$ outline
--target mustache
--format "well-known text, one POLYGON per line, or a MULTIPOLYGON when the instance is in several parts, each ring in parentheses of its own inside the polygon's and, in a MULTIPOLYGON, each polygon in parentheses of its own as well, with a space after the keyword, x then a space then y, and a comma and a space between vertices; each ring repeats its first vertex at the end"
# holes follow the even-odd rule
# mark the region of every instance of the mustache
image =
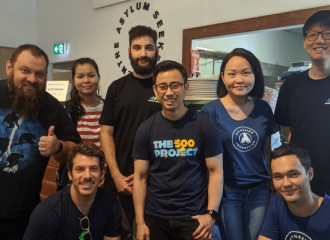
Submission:
POLYGON ((81 182, 82 184, 87 183, 95 183, 92 178, 87 178, 89 179, 83 179, 85 180, 81 182))

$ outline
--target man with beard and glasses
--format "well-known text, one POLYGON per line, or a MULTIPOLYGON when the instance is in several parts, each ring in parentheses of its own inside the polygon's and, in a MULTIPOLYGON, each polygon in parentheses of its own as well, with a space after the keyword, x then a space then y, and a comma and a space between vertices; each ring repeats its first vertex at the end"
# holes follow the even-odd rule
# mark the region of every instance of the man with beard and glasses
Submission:
POLYGON ((89 240, 119 240, 121 231, 121 212, 120 205, 117 199, 111 194, 98 187, 99 183, 104 179, 104 173, 103 169, 105 164, 104 153, 95 144, 85 143, 81 143, 75 147, 69 152, 67 166, 69 179, 72 181, 72 185, 65 188, 49 197, 37 206, 31 215, 30 221, 23 240, 53 240, 57 239, 64 240, 80 239, 89 240))
POLYGON ((132 233, 134 217, 134 210, 132 196, 133 182, 134 162, 131 156, 135 133, 140 124, 162 108, 158 100, 155 96, 152 89, 153 82, 152 78, 153 74, 152 71, 157 62, 158 55, 157 42, 157 33, 149 27, 143 26, 135 26, 129 32, 129 43, 128 54, 134 71, 131 73, 113 82, 110 86, 107 93, 102 114, 100 119, 101 129, 101 145, 104 152, 106 161, 110 171, 106 173, 105 178, 104 189, 116 194, 119 198, 123 209, 123 228, 122 239, 132 239, 132 233))
POLYGON ((50 156, 53 155, 58 162, 65 163, 68 151, 80 141, 80 137, 63 107, 58 101, 45 91, 48 57, 41 49, 34 45, 27 44, 17 47, 6 64, 6 70, 9 80, 0 80, 0 186, 2 198, 0 198, 0 239, 22 239, 31 212, 40 201, 41 184, 50 156))

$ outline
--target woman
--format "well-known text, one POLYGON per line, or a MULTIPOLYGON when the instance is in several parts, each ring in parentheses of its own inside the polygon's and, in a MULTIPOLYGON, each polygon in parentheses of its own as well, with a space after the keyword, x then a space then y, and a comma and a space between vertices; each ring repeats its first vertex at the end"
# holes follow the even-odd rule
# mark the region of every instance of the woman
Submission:
POLYGON ((268 156, 270 151, 270 136, 277 131, 277 129, 272 111, 267 102, 259 99, 263 96, 264 88, 264 81, 259 61, 252 53, 244 49, 239 48, 234 50, 225 57, 221 66, 218 89, 217 93, 220 99, 215 100, 205 105, 201 111, 210 116, 216 123, 223 141, 224 151, 223 158, 224 180, 224 190, 223 197, 220 209, 221 214, 221 233, 223 238, 230 240, 242 239, 247 240, 256 240, 258 236, 267 209, 269 196, 269 181, 270 175, 268 169, 266 156, 268 156))
MULTIPOLYGON (((80 58, 75 61, 72 66, 72 78, 73 80, 72 89, 70 93, 70 100, 65 103, 65 107, 73 122, 74 123, 81 138, 83 143, 93 143, 99 147, 100 147, 100 135, 101 125, 98 123, 103 109, 104 101, 97 93, 98 93, 100 77, 98 66, 94 60, 89 58, 80 58)), ((58 179, 58 190, 63 189, 68 183, 68 179, 66 165, 61 165, 58 172, 59 174, 58 179)))

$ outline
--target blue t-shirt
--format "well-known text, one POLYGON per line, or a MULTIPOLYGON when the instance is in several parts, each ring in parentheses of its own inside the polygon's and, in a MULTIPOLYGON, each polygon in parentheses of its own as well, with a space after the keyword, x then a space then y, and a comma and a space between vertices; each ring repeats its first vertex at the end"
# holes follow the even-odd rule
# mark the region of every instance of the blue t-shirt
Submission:
POLYGON ((202 112, 211 117, 216 124, 222 138, 224 150, 223 160, 224 180, 225 184, 233 186, 239 186, 253 183, 260 182, 270 177, 267 166, 267 163, 265 153, 265 146, 266 138, 276 132, 278 131, 272 111, 268 103, 263 100, 258 99, 254 99, 255 106, 250 114, 246 119, 237 121, 231 118, 227 111, 219 99, 217 99, 207 104, 202 108, 202 112))
POLYGON ((269 206, 266 218, 260 234, 265 237, 275 240, 317 240, 330 239, 330 197, 326 194, 321 204, 317 211, 313 214, 307 217, 299 217, 293 214, 288 207, 284 199, 277 193, 272 200, 269 206))
MULTIPOLYGON (((31 215, 28 227, 25 233, 23 240, 63 240, 82 239, 82 235, 85 231, 81 228, 80 221, 84 216, 77 207, 72 200, 70 192, 70 187, 66 187, 66 188, 50 196, 36 207, 31 215)), ((90 226, 90 231, 93 240, 103 240, 104 236, 111 237, 115 237, 121 235, 121 208, 117 199, 109 193, 99 188, 88 214, 90 226)))
POLYGON ((217 130, 215 125, 210 118, 192 109, 188 109, 187 113, 180 119, 176 121, 171 121, 163 117, 161 111, 157 113, 141 124, 136 135, 134 144, 132 157, 136 159, 149 160, 150 162, 145 209, 146 215, 168 220, 183 219, 203 213, 207 207, 207 194, 208 184, 206 163, 204 158, 213 157, 223 152, 220 135, 217 130))

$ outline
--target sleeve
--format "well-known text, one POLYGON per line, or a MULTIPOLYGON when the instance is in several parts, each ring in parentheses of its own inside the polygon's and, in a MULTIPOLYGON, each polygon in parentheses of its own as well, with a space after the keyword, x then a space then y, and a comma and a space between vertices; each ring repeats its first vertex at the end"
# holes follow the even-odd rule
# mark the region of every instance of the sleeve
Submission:
POLYGON ((220 133, 215 124, 209 117, 205 116, 208 120, 209 121, 203 121, 205 125, 204 145, 204 149, 205 149, 204 153, 206 158, 215 156, 224 152, 221 138, 220 133))
POLYGON ((115 125, 114 114, 114 101, 115 87, 116 81, 109 86, 104 103, 103 109, 99 122, 100 125, 114 126, 115 125))
POLYGON ((213 107, 212 102, 211 102, 207 104, 202 107, 201 112, 205 115, 209 116, 212 119, 215 124, 217 124, 217 121, 215 115, 215 109, 213 107))
POLYGON ((278 94, 276 90, 271 88, 269 88, 267 89, 268 93, 268 96, 266 100, 272 109, 275 109, 278 97, 278 94))
POLYGON ((118 199, 113 197, 111 205, 112 205, 111 212, 112 213, 108 214, 109 218, 109 223, 105 231, 105 236, 110 237, 116 237, 120 235, 121 233, 121 226, 122 218, 121 207, 118 200, 116 200, 118 199))
POLYGON ((146 160, 150 160, 151 158, 151 153, 149 147, 149 133, 151 124, 148 124, 149 121, 147 120, 140 125, 136 133, 134 141, 132 154, 132 158, 137 159, 146 160))
POLYGON ((281 87, 275 110, 275 117, 277 124, 284 126, 291 126, 290 116, 288 106, 288 102, 291 91, 290 92, 291 87, 290 80, 286 80, 281 87))
POLYGON ((273 240, 277 240, 280 238, 279 233, 279 223, 278 210, 276 206, 276 203, 281 199, 278 199, 282 197, 280 197, 277 192, 276 194, 271 201, 269 205, 266 217, 261 230, 260 233, 260 235, 269 238, 273 240))
POLYGON ((270 106, 269 105, 266 101, 259 99, 257 100, 263 105, 262 110, 262 112, 267 119, 268 121, 267 132, 267 136, 269 136, 277 132, 278 130, 274 116, 270 106))
POLYGON ((23 240, 55 240, 56 238, 56 233, 59 231, 60 227, 60 219, 56 212, 48 209, 46 204, 42 203, 35 208, 30 217, 29 224, 23 238, 23 240))

